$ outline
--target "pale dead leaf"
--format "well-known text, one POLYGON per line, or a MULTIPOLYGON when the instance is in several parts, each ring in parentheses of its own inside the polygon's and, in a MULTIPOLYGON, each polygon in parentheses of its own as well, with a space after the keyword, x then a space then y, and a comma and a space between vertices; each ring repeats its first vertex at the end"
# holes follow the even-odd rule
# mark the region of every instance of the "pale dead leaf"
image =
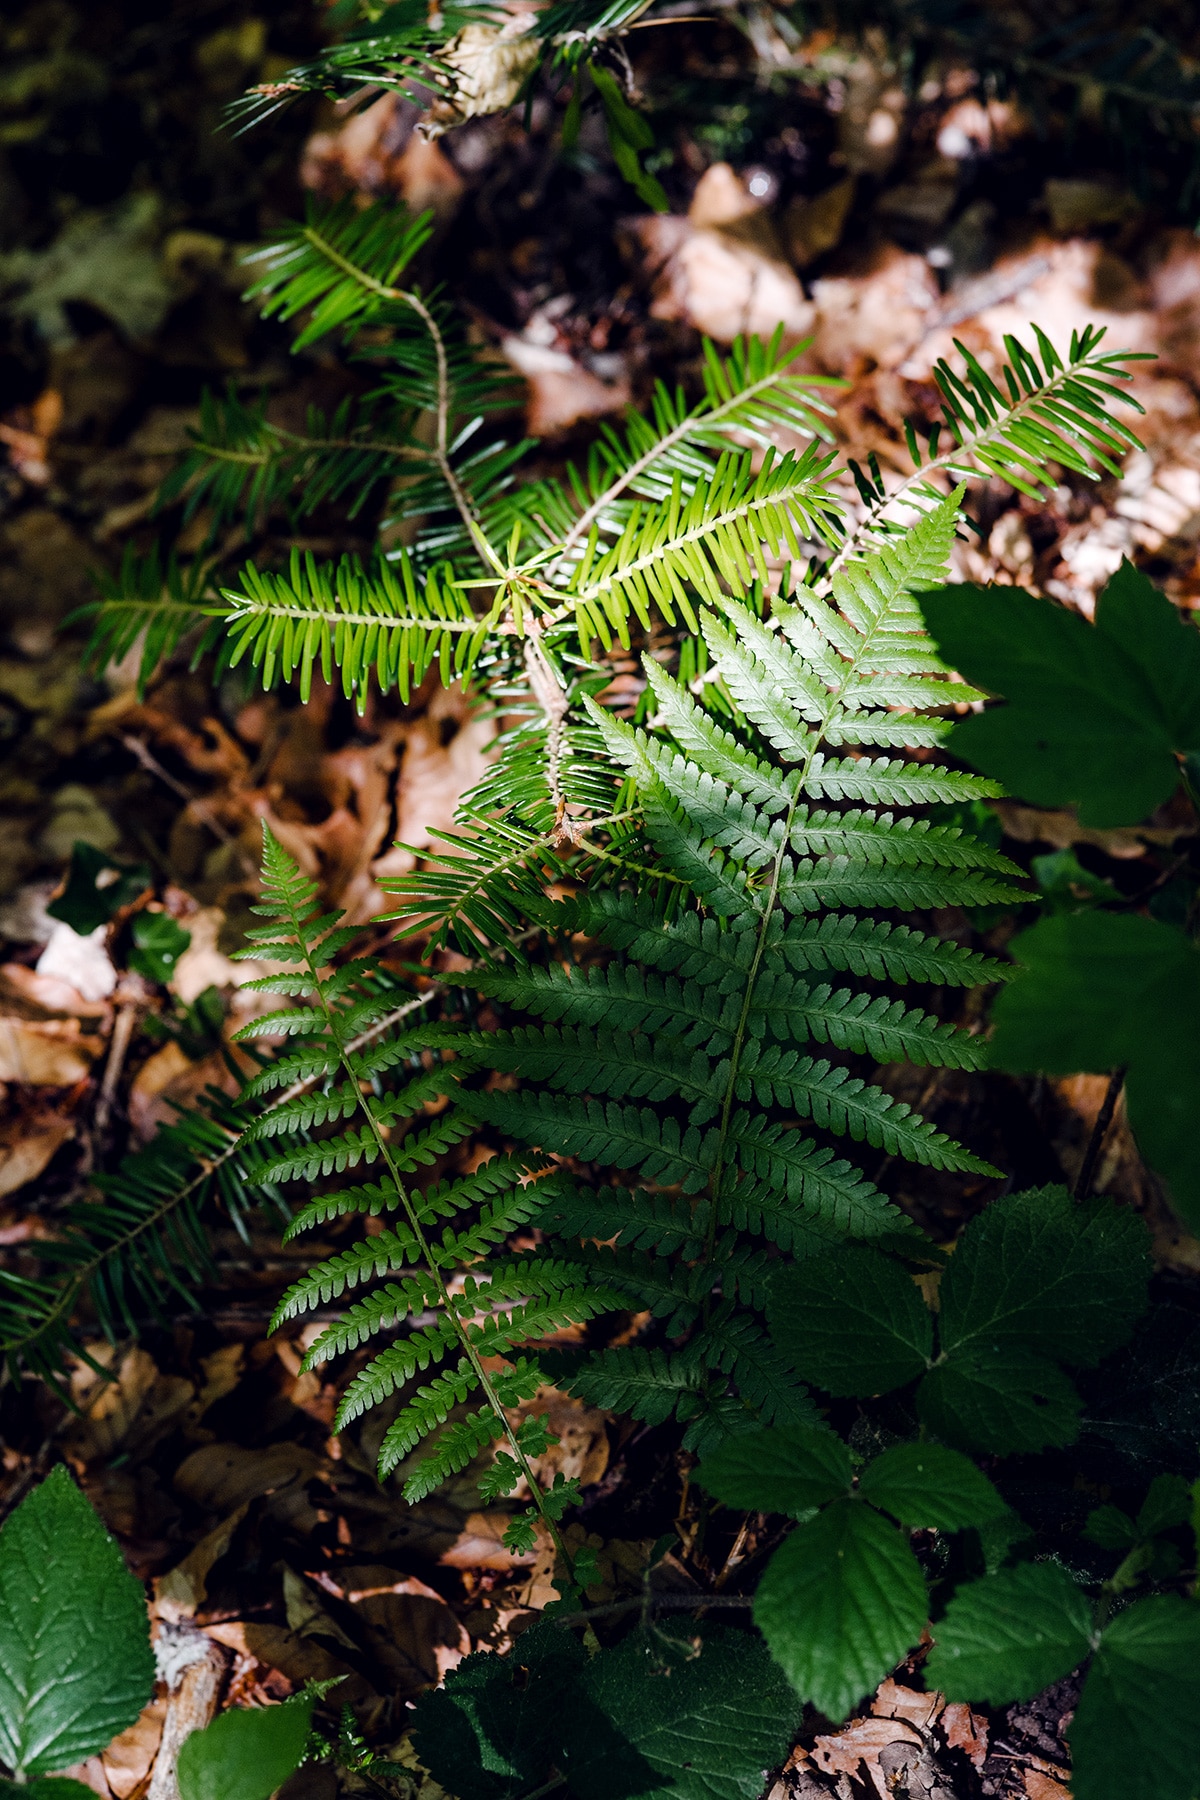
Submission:
POLYGON ((245 969, 218 949, 218 939, 226 917, 224 910, 216 906, 200 908, 186 916, 185 925, 192 938, 189 945, 177 961, 168 987, 188 1006, 208 987, 220 989, 238 986, 246 977, 245 969))
POLYGON ((443 1565, 461 1569, 478 1569, 507 1572, 520 1567, 532 1568, 537 1560, 536 1552, 517 1554, 505 1547, 502 1538, 511 1516, 507 1513, 494 1511, 470 1513, 458 1538, 438 1559, 443 1565))
POLYGON ((826 1775, 855 1775, 863 1767, 881 1800, 892 1800, 887 1779, 879 1764, 880 1752, 897 1742, 918 1750, 923 1746, 919 1733, 906 1721, 873 1717, 853 1720, 839 1732, 815 1737, 811 1754, 813 1763, 826 1775))
POLYGON ((15 1192, 40 1175, 63 1144, 74 1136, 75 1126, 71 1120, 52 1113, 38 1115, 35 1123, 19 1119, 0 1125, 0 1197, 15 1192))
MULTIPOLYGON (((552 1484, 555 1475, 561 1473, 565 1479, 578 1479, 584 1488, 599 1480, 608 1466, 609 1448, 605 1413, 578 1399, 544 1386, 537 1394, 508 1414, 515 1426, 534 1415, 544 1416, 551 1432, 560 1442, 551 1445, 543 1455, 530 1461, 535 1473, 547 1484, 552 1484)), ((527 1484, 522 1480, 513 1493, 518 1500, 528 1498, 527 1484)))
MULTIPOLYGON (((457 806, 464 792, 484 777, 487 767, 487 750, 495 734, 495 724, 470 708, 458 686, 438 689, 426 712, 413 725, 407 735, 397 789, 396 839, 421 850, 432 843, 432 831, 452 829, 457 806)), ((396 845, 371 864, 374 876, 407 873, 414 865, 414 858, 396 845)))
POLYGON ((900 1719, 926 1730, 937 1720, 944 1704, 940 1693, 916 1690, 903 1686, 890 1677, 881 1684, 872 1701, 871 1712, 875 1717, 885 1719, 900 1719))
POLYGON ((587 369, 566 352, 529 341, 523 336, 510 334, 501 341, 501 350, 509 362, 525 377, 529 388, 526 427, 531 437, 544 438, 564 432, 579 421, 623 411, 633 397, 628 378, 623 372, 615 381, 605 381, 587 369))
POLYGON ((906 254, 890 244, 880 252, 872 267, 862 275, 824 277, 811 285, 817 311, 815 357, 826 371, 853 377, 874 365, 884 369, 897 369, 921 340, 941 300, 936 280, 924 256, 906 254))
POLYGON ((978 1771, 982 1771, 989 1749, 989 1728, 987 1719, 965 1703, 946 1704, 940 1720, 940 1728, 948 1745, 965 1753, 978 1771))
POLYGON ((528 11, 514 13, 500 26, 473 23, 462 30, 442 55, 456 75, 452 95, 434 101, 421 128, 431 137, 471 119, 508 109, 515 101, 541 54, 540 42, 529 29, 533 21, 528 11))
POLYGON ((1023 1773, 1024 1787, 1029 1800, 1071 1800, 1071 1791, 1069 1787, 1054 1777, 1040 1770, 1026 1769, 1023 1773))
POLYGON ((1144 855, 1146 843, 1166 846, 1191 833, 1194 827, 1189 824, 1100 829, 1082 827, 1073 811, 1033 808, 1014 801, 1000 800, 991 803, 1003 822, 1005 835, 1015 841, 1028 843, 1045 842, 1056 848, 1066 848, 1080 843, 1093 845, 1115 859, 1137 859, 1144 855))
POLYGON ((43 974, 18 963, 0 965, 0 1003, 15 1003, 21 1010, 21 1016, 46 1018, 72 1016, 106 1023, 111 1017, 111 1006, 103 1000, 87 999, 69 982, 43 974))
POLYGON ((102 926, 86 936, 77 933, 61 920, 55 924, 52 934, 36 965, 36 973, 66 983, 87 1001, 96 1002, 104 999, 116 989, 117 973, 106 948, 107 928, 102 926))
POLYGON ((79 1019, 32 1021, 0 1015, 0 1081, 42 1086, 69 1087, 86 1078, 100 1045, 98 1038, 82 1036, 79 1019))
POLYGON ((128 1800, 147 1778, 161 1742, 168 1703, 166 1695, 151 1700, 134 1723, 112 1741, 101 1757, 109 1787, 117 1800, 128 1800))
POLYGON ((214 1087, 230 1095, 237 1094, 238 1087, 222 1055, 216 1051, 193 1063, 175 1040, 171 1040, 149 1058, 139 1071, 130 1089, 128 1107, 130 1122, 137 1136, 144 1142, 152 1138, 160 1125, 173 1123, 179 1118, 179 1107, 189 1110, 208 1087, 214 1087))
POLYGON ((636 220, 632 226, 654 274, 651 314, 659 318, 684 320, 718 341, 728 343, 746 332, 768 337, 781 325, 789 337, 802 337, 811 329, 815 314, 787 260, 771 220, 725 163, 709 167, 698 185, 688 219, 655 216, 636 220))
MULTIPOLYGON (((123 1353, 114 1379, 106 1380, 94 1375, 85 1365, 73 1372, 72 1387, 88 1396, 83 1418, 72 1418, 64 1431, 64 1443, 70 1453, 86 1461, 109 1456, 117 1449, 145 1449, 170 1429, 194 1398, 194 1385, 183 1377, 162 1374, 151 1356, 137 1344, 123 1353)), ((113 1347, 105 1343, 88 1347, 95 1361, 111 1366, 114 1360, 113 1347)))

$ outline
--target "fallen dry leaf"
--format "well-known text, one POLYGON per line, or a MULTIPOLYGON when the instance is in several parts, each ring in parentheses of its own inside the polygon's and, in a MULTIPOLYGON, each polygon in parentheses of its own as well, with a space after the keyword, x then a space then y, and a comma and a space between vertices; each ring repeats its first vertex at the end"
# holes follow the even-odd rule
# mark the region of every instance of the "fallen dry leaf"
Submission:
POLYGON ((178 1043, 172 1039, 143 1064, 130 1088, 128 1099, 129 1120, 137 1137, 144 1142, 152 1138, 160 1125, 173 1123, 179 1118, 179 1109, 188 1110, 210 1086, 230 1095, 238 1093, 238 1086, 220 1052, 216 1051, 196 1062, 189 1059, 178 1043))
POLYGON ((729 343, 741 334, 756 334, 769 338, 780 324, 789 338, 803 337, 812 329, 815 313, 785 255, 770 217, 726 163, 712 164, 699 181, 688 216, 653 216, 635 220, 632 229, 650 266, 653 282, 652 316, 686 321, 719 342, 729 343))
POLYGON ((93 1059, 100 1046, 98 1039, 82 1037, 79 1019, 30 1021, 0 1015, 0 1081, 67 1088, 88 1077, 93 1059))
MULTIPOLYGON (((139 1344, 125 1350, 112 1380, 97 1375, 85 1364, 79 1362, 71 1377, 72 1391, 84 1408, 82 1417, 71 1417, 63 1433, 66 1452, 87 1462, 113 1454, 115 1450, 145 1451, 174 1425, 194 1398, 194 1387, 185 1377, 162 1374, 151 1356, 139 1344)), ((112 1368, 119 1352, 106 1341, 89 1346, 89 1355, 103 1367, 112 1368)))
POLYGON ((1041 1770, 1029 1768, 1023 1771, 1024 1787, 1029 1800, 1071 1800, 1071 1790, 1064 1782, 1041 1770))
POLYGON ((168 1702, 166 1695, 151 1700, 134 1723, 112 1741, 101 1757, 109 1787, 116 1800, 129 1800, 147 1779, 161 1743, 168 1702))
POLYGON ((191 937, 191 943, 178 959, 168 985, 185 1005, 190 1005, 209 987, 220 989, 238 986, 246 977, 246 970, 218 949, 218 939, 226 917, 224 910, 216 906, 199 908, 187 914, 183 922, 191 937))
POLYGON ((32 1118, 18 1118, 0 1123, 0 1197, 14 1193, 41 1175, 56 1153, 75 1133, 74 1121, 53 1112, 40 1112, 32 1118))
POLYGON ((269 1494, 271 1513, 301 1531, 312 1530, 318 1521, 306 1491, 308 1482, 324 1468, 320 1458, 300 1444, 280 1443, 256 1450, 226 1443, 204 1445, 188 1456, 176 1471, 173 1483, 180 1494, 211 1513, 226 1514, 246 1501, 269 1494))
POLYGON ((325 1681, 340 1677, 336 1703, 355 1706, 375 1693, 370 1683, 343 1661, 310 1638, 303 1638, 287 1628, 247 1621, 231 1621, 205 1626, 205 1634, 215 1642, 253 1659, 268 1668, 278 1670, 297 1687, 310 1680, 325 1681))
POLYGON ((781 222, 782 237, 791 261, 799 268, 804 268, 837 245, 841 240, 856 190, 854 177, 846 177, 817 196, 793 199, 784 210, 781 222))
POLYGON ((518 1554, 508 1549, 502 1542, 503 1534, 510 1521, 510 1515, 499 1511, 470 1513, 457 1539, 438 1559, 443 1565, 460 1569, 474 1569, 507 1572, 519 1567, 532 1567, 536 1560, 536 1552, 518 1554))
POLYGON ((622 371, 614 381, 605 381, 579 363, 569 352, 529 340, 528 335, 509 334, 501 340, 501 350, 509 362, 525 377, 529 388, 526 423, 529 435, 540 439, 560 434, 580 421, 622 411, 633 398, 628 377, 622 371))
POLYGON ((101 1028, 111 1020, 112 1009, 107 999, 87 999, 68 981, 42 973, 18 963, 0 965, 0 1005, 19 1016, 33 1018, 76 1017, 97 1022, 101 1028))
POLYGON ((154 1608, 160 1618, 175 1622, 191 1618, 207 1596, 207 1577, 217 1562, 228 1552, 235 1533, 250 1506, 248 1500, 198 1542, 182 1561, 154 1582, 154 1608))

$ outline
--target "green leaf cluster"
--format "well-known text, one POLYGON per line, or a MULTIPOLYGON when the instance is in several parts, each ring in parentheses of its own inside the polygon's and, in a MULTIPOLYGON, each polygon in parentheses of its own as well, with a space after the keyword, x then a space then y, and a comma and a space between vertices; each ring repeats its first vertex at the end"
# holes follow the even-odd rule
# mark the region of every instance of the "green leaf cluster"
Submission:
POLYGON ((1082 1402, 1066 1370, 1092 1368, 1127 1339, 1145 1304, 1150 1265, 1147 1229, 1135 1213, 1104 1199, 1075 1204, 1064 1188, 1049 1188, 995 1200, 966 1227, 938 1280, 936 1315, 903 1265, 872 1247, 851 1247, 808 1258, 775 1274, 767 1311, 772 1340, 796 1371, 831 1395, 864 1396, 890 1392, 915 1382, 916 1416, 933 1435, 974 1452, 1008 1454, 1070 1444, 1078 1433, 1082 1402))
POLYGON ((461 1800, 515 1800, 545 1782, 551 1769, 563 1772, 568 1793, 580 1800, 758 1800, 765 1770, 783 1761, 799 1721, 799 1701, 759 1637, 710 1623, 679 1638, 665 1630, 634 1630, 617 1645, 588 1657, 572 1635, 548 1622, 523 1633, 509 1657, 475 1654, 456 1667, 442 1687, 417 1702, 414 1740, 418 1754, 435 1779, 461 1800))
POLYGON ((1079 1800, 1191 1800, 1200 1747, 1200 1605, 1170 1592, 1142 1599, 1099 1626, 1083 1594, 1061 1564, 1020 1564, 965 1587, 955 1596, 935 1630, 936 1641, 926 1666, 927 1679, 950 1699, 985 1700, 996 1705, 1026 1699, 1092 1658, 1069 1731, 1073 1767, 1072 1788, 1079 1800))
POLYGON ((749 1432, 731 1439, 701 1461, 697 1479, 717 1498, 738 1508, 789 1513, 800 1520, 770 1561, 759 1582, 753 1614, 772 1653, 803 1700, 813 1702, 826 1717, 840 1721, 902 1659, 920 1637, 928 1611, 925 1578, 908 1542, 905 1526, 952 1531, 985 1525, 1008 1510, 996 1489, 965 1455, 936 1443, 897 1444, 866 1464, 854 1485, 852 1457, 840 1438, 824 1426, 749 1432))
MULTIPOLYGON (((1136 825, 1191 778, 1200 737, 1200 635, 1140 571, 1125 562, 1097 599, 1095 622, 1020 589, 956 587, 922 595, 922 611, 944 654, 983 688, 1005 700, 954 727, 954 751, 1028 800, 1047 806, 1075 805, 1083 825, 1136 825)), ((1012 942, 1019 976, 996 1004, 991 1060, 1001 1068, 1057 1074, 1125 1070, 1129 1120, 1148 1162, 1167 1179, 1176 1206, 1191 1221, 1200 1207, 1200 1156, 1192 1124, 1200 1098, 1200 955, 1188 934, 1156 919, 1116 911, 1051 915, 1012 942)))

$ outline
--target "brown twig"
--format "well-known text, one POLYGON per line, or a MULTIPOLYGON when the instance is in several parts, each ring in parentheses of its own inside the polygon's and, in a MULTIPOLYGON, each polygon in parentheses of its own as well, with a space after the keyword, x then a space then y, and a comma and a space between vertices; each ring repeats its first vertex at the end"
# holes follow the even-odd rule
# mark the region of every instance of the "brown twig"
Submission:
POLYGON ((1105 1136, 1112 1120, 1125 1077, 1125 1068, 1118 1068, 1111 1074, 1103 1100, 1092 1129, 1082 1165, 1072 1193, 1075 1201, 1081 1203, 1089 1197, 1096 1167, 1105 1136))

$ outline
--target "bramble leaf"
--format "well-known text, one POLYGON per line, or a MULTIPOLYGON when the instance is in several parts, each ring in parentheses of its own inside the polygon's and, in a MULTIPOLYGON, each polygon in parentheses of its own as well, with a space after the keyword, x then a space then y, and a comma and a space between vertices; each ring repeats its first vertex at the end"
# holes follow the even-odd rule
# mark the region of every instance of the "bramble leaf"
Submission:
POLYGON ((1200 1763, 1200 1605, 1170 1593, 1142 1600, 1114 1618, 1103 1632, 1068 1733, 1073 1759, 1072 1789, 1078 1800, 1193 1800, 1200 1763))
POLYGON ((918 1415, 934 1433, 971 1450, 1002 1454, 1063 1446, 1073 1442, 1078 1433, 1081 1402, 1074 1385, 1055 1363, 1011 1344, 971 1345, 935 1366, 921 1383, 916 1398, 918 1415))
POLYGON ((829 1428, 795 1426, 733 1435, 703 1459, 695 1477, 707 1491, 736 1508, 799 1514, 848 1492, 852 1476, 851 1456, 843 1443, 829 1428))
POLYGON ((934 1627, 935 1643, 926 1666, 927 1683, 951 1700, 986 1701, 997 1706, 1029 1698, 1076 1667, 1087 1655, 1091 1641, 1091 1611, 1079 1588, 1059 1563, 1022 1564, 962 1587, 951 1600, 941 1621, 934 1627))
POLYGON ((187 1736, 180 1751, 177 1766, 180 1800, 267 1800, 299 1765, 307 1748, 315 1695, 303 1692, 276 1706, 252 1709, 232 1708, 218 1715, 208 1726, 187 1736))
POLYGON ((1003 1198, 982 1210, 966 1227, 939 1283, 939 1325, 942 1348, 951 1353, 968 1344, 1009 1345, 1051 1356, 1076 1367, 1092 1367, 1127 1339, 1145 1306, 1150 1264, 1148 1233, 1133 1210, 1099 1199, 1077 1205, 1063 1187, 1046 1187, 1003 1198))
POLYGON ((0 1530, 0 1758, 22 1778, 61 1770, 98 1752, 137 1718, 153 1691, 154 1672, 144 1591, 127 1567, 119 1549, 67 1471, 61 1464, 25 1499, 0 1530))
POLYGON ((979 687, 1005 696, 1006 703, 962 721, 953 732, 954 752, 1025 799, 1045 807, 1077 805, 1081 824, 1098 827, 1137 823, 1174 792, 1180 778, 1176 753, 1200 749, 1200 636, 1146 577, 1126 562, 1099 596, 1093 626, 1076 613, 1018 587, 980 588, 965 584, 923 595, 920 603, 930 630, 947 661, 979 687))
POLYGON ((1011 948, 1020 970, 996 1003, 991 1062, 1002 1069, 1058 1074, 1126 1068, 1128 1119, 1147 1161, 1168 1180, 1177 1209, 1194 1225, 1200 1218, 1200 1137, 1193 1127, 1200 1103, 1200 953, 1182 932, 1148 917, 1092 911, 1045 919, 1013 940, 1011 948))
POLYGON ((1008 1508, 991 1482, 967 1457, 936 1443, 910 1443, 893 1446, 870 1463, 859 1478, 860 1495, 905 1525, 951 1531, 988 1522, 1004 1514, 1008 1508))
POLYGON ((705 1625, 697 1655, 693 1628, 675 1650, 663 1630, 630 1633, 615 1649, 594 1656, 564 1708, 563 1763, 571 1793, 580 1800, 728 1800, 759 1800, 764 1771, 784 1758, 799 1722, 800 1705, 760 1639, 741 1630, 705 1625))
POLYGON ((779 1272, 773 1283, 767 1309, 771 1335, 778 1348, 802 1376, 836 1395, 866 1395, 890 1391, 925 1371, 932 1353, 933 1331, 931 1316, 916 1286, 900 1265, 870 1247, 851 1247, 812 1257, 779 1272))
POLYGON ((829 1719, 840 1720, 887 1674, 918 1639, 927 1617, 925 1581, 904 1534, 860 1500, 848 1499, 834 1502, 810 1522, 796 1527, 768 1566, 758 1587, 753 1614, 773 1654, 802 1698, 815 1704, 829 1719))

